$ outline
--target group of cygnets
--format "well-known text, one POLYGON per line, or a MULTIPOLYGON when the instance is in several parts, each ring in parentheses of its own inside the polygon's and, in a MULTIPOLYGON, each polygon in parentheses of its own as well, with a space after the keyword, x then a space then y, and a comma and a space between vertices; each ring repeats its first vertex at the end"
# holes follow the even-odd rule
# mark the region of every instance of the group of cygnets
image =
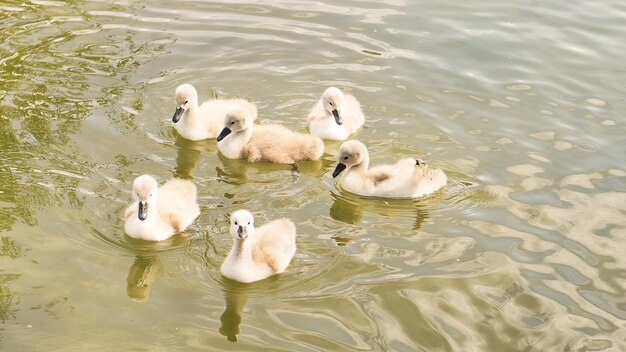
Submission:
MULTIPOLYGON (((175 92, 176 110, 172 118, 176 130, 183 137, 190 140, 216 139, 219 152, 230 159, 244 159, 250 162, 265 162, 291 164, 307 160, 318 160, 324 153, 323 139, 344 140, 363 126, 364 118, 359 101, 353 96, 334 87, 326 89, 307 117, 310 134, 298 133, 276 124, 255 125, 257 106, 246 99, 211 99, 199 105, 197 91, 191 84, 184 84, 177 87, 175 92)), ((432 169, 422 159, 404 158, 392 164, 369 168, 369 154, 365 144, 356 140, 348 140, 341 145, 338 156, 338 163, 332 174, 333 178, 344 172, 340 185, 346 191, 364 196, 392 198, 416 198, 435 192, 446 184, 448 176, 440 169, 432 169)), ((233 247, 221 267, 221 273, 230 279, 241 282, 254 282, 285 271, 296 251, 296 226, 288 219, 275 220, 255 228, 253 215, 248 210, 237 210, 230 216, 230 233, 233 238, 233 247)), ((134 179, 132 195, 134 202, 125 211, 125 231, 130 237, 154 241, 164 240, 186 229, 200 214, 196 186, 190 180, 172 179, 159 186, 156 180, 147 174, 134 179)))

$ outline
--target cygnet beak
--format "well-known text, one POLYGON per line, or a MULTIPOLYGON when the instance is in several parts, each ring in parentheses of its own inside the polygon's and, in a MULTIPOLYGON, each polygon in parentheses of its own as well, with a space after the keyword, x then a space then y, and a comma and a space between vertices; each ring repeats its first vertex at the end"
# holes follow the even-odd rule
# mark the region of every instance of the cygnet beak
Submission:
POLYGON ((247 238, 247 233, 244 229, 240 224, 237 230, 238 237, 241 239, 243 239, 247 238))
POLYGON ((334 177, 332 178, 336 178, 344 169, 345 171, 346 165, 342 163, 338 163, 332 175, 334 177))
POLYGON ((218 136, 217 138, 217 142, 221 141, 222 140, 232 132, 229 128, 225 127, 224 128, 218 136))
POLYGON ((338 125, 342 125, 343 122, 341 117, 340 116, 339 111, 337 109, 333 109, 332 112, 333 115, 335 120, 338 125))
POLYGON ((142 221, 143 221, 147 218, 148 212, 148 204, 149 203, 140 201, 139 203, 138 210, 138 218, 142 221))
POLYGON ((172 121, 175 123, 177 123, 180 119, 184 111, 184 110, 182 107, 178 107, 180 108, 177 108, 172 118, 172 121))

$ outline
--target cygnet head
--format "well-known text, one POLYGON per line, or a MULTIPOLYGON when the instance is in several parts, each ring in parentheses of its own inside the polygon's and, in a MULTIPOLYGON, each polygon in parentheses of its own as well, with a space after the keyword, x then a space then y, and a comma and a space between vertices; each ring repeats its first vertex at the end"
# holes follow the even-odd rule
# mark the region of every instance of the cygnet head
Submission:
POLYGON ((220 133, 217 138, 218 142, 222 140, 231 133, 235 133, 249 128, 252 123, 252 119, 249 113, 246 109, 239 107, 234 108, 227 113, 225 117, 225 126, 220 133))
POLYGON ((155 204, 158 188, 158 184, 156 180, 152 177, 148 175, 143 175, 136 178, 133 183, 133 191, 132 195, 134 200, 139 202, 138 209, 138 217, 142 222, 147 218, 148 214, 148 208, 150 203, 155 204))
POLYGON ((176 88, 175 94, 176 106, 176 110, 171 120, 175 123, 179 121, 185 111, 198 104, 197 103, 198 97, 196 89, 192 85, 188 84, 182 84, 176 88))
POLYGON ((338 163, 332 175, 334 179, 345 169, 355 165, 361 164, 365 158, 368 154, 367 148, 362 142, 355 140, 345 141, 341 146, 338 156, 338 163))
POLYGON ((322 99, 325 110, 332 114, 335 120, 338 125, 342 125, 343 122, 340 114, 344 96, 342 91, 335 87, 328 87, 323 94, 322 99))
POLYGON ((254 231, 254 220, 253 216, 249 211, 245 210, 238 210, 231 215, 230 232, 234 239, 245 240, 248 236, 252 236, 254 231))

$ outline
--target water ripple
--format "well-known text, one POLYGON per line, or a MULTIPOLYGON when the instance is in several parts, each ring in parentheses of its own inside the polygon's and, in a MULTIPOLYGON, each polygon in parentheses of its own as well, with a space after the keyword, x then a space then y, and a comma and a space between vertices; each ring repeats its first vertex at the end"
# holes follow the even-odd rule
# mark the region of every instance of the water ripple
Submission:
POLYGON ((624 342, 624 225, 623 104, 624 5, 618 1, 580 3, 542 2, 475 4, 417 3, 401 0, 358 2, 281 1, 270 3, 188 1, 163 4, 88 2, 39 1, 0 4, 0 226, 6 271, 0 278, 4 349, 59 350, 71 344, 86 349, 142 349, 146 342, 161 349, 227 349, 276 350, 624 350, 624 342), (450 182, 443 192, 418 200, 369 199, 345 193, 330 176, 340 143, 328 142, 323 161, 300 164, 300 177, 292 179, 289 166, 254 164, 222 158, 214 141, 186 142, 176 138, 171 126, 174 87, 182 82, 193 82, 202 96, 243 96, 258 102, 261 123, 279 123, 304 132, 306 114, 327 86, 337 85, 360 98, 366 115, 366 126, 353 137, 366 142, 374 162, 415 154, 446 170, 450 182), (223 278, 218 270, 232 243, 227 231, 228 215, 241 207, 251 208, 260 223, 284 216, 296 222, 298 252, 286 273, 248 286, 223 278), (175 176, 191 179, 198 185, 202 214, 187 234, 159 244, 125 238, 121 213, 130 200, 130 182, 143 172, 163 180, 175 176))

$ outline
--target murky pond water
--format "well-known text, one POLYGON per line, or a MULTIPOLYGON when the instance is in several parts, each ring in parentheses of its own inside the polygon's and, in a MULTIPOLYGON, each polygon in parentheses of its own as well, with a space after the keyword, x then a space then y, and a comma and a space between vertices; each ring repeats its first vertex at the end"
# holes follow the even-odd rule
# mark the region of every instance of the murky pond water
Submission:
POLYGON ((7 351, 79 351, 146 350, 155 351, 236 350, 328 351, 333 350, 458 351, 626 351, 626 127, 626 40, 626 5, 622 0, 592 1, 423 2, 406 0, 313 2, 309 1, 240 2, 138 1, 3 1, 0 5, 0 349, 7 351), (245 97, 258 103, 261 123, 276 122, 304 132, 306 113, 327 86, 336 85, 357 95, 364 107, 367 125, 354 137, 368 144, 373 165, 404 156, 419 156, 450 175, 445 193, 412 202, 361 198, 342 191, 330 176, 340 142, 327 142, 324 160, 300 164, 301 177, 293 181, 289 167, 229 160, 218 154, 215 141, 188 142, 177 137, 171 126, 174 87, 186 81, 195 85, 201 96, 245 97), (199 188, 202 213, 192 230, 163 243, 136 242, 124 236, 121 215, 130 198, 131 180, 145 172, 164 180, 174 176, 192 177, 199 188), (218 270, 232 243, 227 231, 229 213, 242 207, 255 211, 258 224, 285 215, 298 225, 297 253, 286 274, 245 286, 223 278, 218 270))

